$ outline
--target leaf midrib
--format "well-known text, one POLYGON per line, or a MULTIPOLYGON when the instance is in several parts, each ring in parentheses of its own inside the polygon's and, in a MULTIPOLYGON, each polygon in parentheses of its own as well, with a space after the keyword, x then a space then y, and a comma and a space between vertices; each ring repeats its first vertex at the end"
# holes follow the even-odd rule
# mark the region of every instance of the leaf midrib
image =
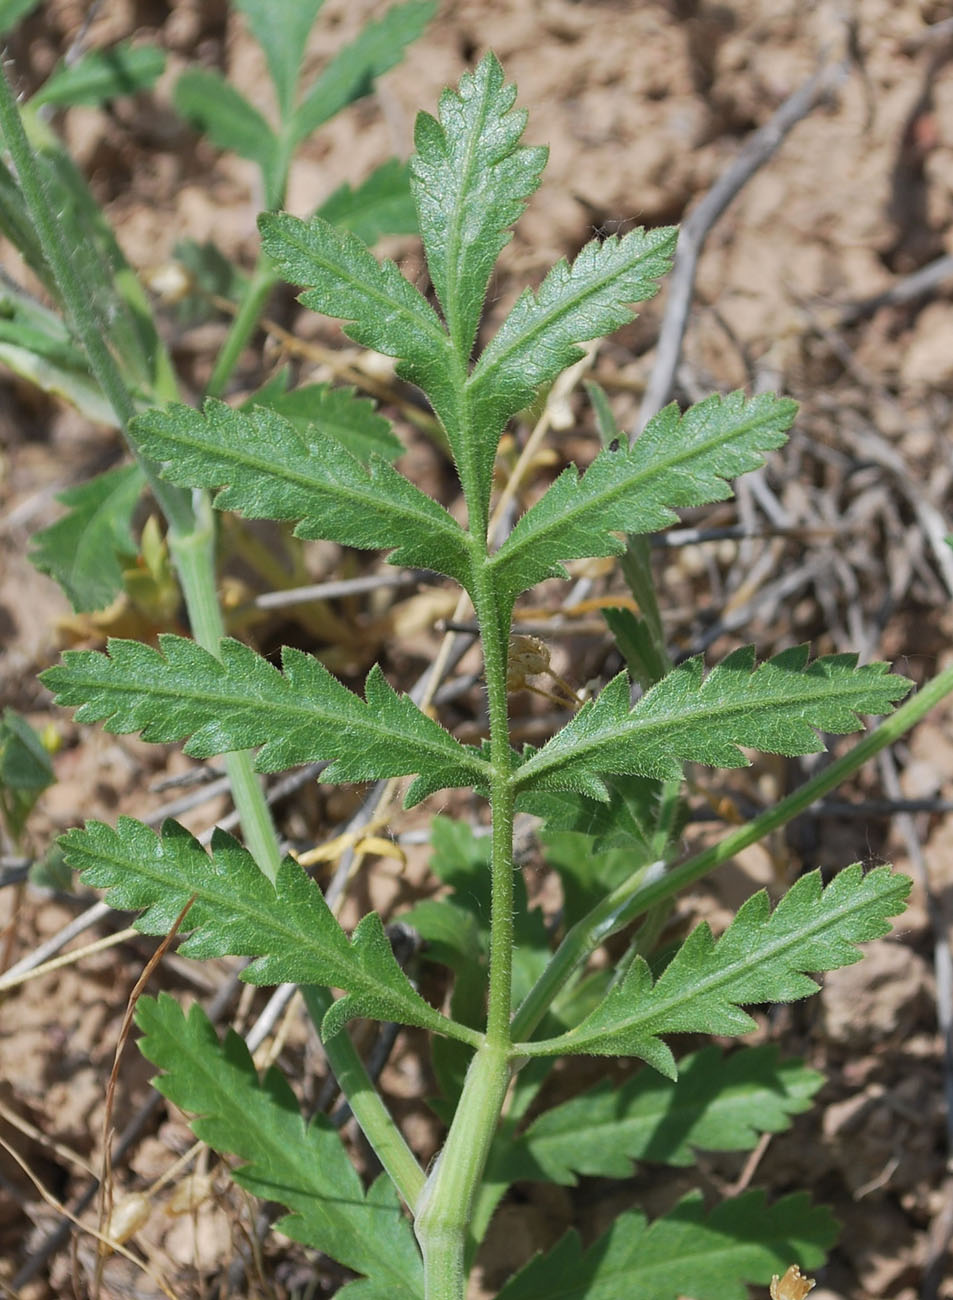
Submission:
MULTIPOLYGON (((462 295, 459 285, 472 276, 468 266, 466 276, 460 269, 460 233, 463 223, 464 195, 469 193, 472 173, 481 139, 482 130, 489 111, 489 86, 485 83, 477 116, 478 120, 469 132, 463 167, 452 168, 456 185, 452 214, 445 243, 445 264, 447 291, 447 302, 445 306, 448 330, 461 360, 465 364, 463 341, 460 336, 461 326, 460 300, 462 295)), ((485 233, 485 222, 481 222, 481 234, 485 233)), ((441 125, 445 139, 449 142, 446 131, 441 125)))
MULTIPOLYGON (((587 470, 576 482, 576 503, 552 519, 530 529, 528 525, 522 533, 518 533, 519 523, 506 544, 490 558, 489 565, 506 569, 527 547, 538 545, 550 534, 563 532, 577 518, 629 492, 655 477, 717 450, 721 445, 754 431, 766 421, 764 415, 722 431, 701 443, 658 460, 652 460, 621 481, 594 495, 580 496, 584 489, 587 470)), ((711 469, 711 478, 727 483, 726 475, 711 469)), ((652 500, 649 507, 671 511, 672 507, 652 500)), ((543 506, 546 499, 545 494, 533 509, 543 506)), ((531 510, 520 522, 531 520, 531 510)), ((604 524, 604 531, 612 531, 612 525, 604 524)))
MULTIPOLYGON (((620 277, 636 270, 640 262, 659 251, 661 244, 650 247, 643 247, 638 256, 620 267, 605 271, 595 282, 587 281, 571 299, 560 298, 540 315, 531 326, 516 333, 510 342, 494 352, 493 345, 506 329, 506 320, 498 333, 485 350, 467 383, 476 398, 483 384, 492 381, 494 373, 504 367, 513 353, 530 348, 535 338, 546 331, 553 322, 576 311, 588 299, 602 291, 620 277)), ((539 295, 527 290, 529 297, 538 309, 540 305, 539 295)), ((574 264, 569 267, 569 285, 571 285, 574 264)), ((627 302, 643 301, 645 299, 632 296, 627 302)), ((578 343, 582 340, 566 340, 570 345, 578 343)), ((648 284, 653 283, 653 277, 646 277, 648 284)), ((620 307, 620 303, 616 301, 611 306, 620 307)), ((540 291, 547 285, 544 279, 540 291)))
MULTIPOLYGON (((847 703, 853 696, 862 695, 856 710, 864 709, 872 687, 869 681, 836 683, 838 690, 807 690, 780 698, 767 696, 705 706, 686 704, 683 700, 674 716, 652 716, 640 719, 629 714, 626 720, 617 726, 603 728, 594 736, 581 739, 578 743, 570 739, 571 749, 550 748, 564 736, 565 732, 557 733, 547 745, 518 768, 514 775, 518 790, 531 779, 614 742, 628 740, 634 741, 663 729, 675 730, 680 723, 728 722, 733 718, 748 713, 770 709, 780 713, 805 704, 847 703)), ((832 685, 832 679, 809 674, 806 670, 801 675, 813 684, 832 685)), ((719 736, 718 743, 744 745, 744 741, 719 736)), ((824 724, 810 722, 809 718, 800 718, 804 723, 816 728, 824 724)), ((696 698, 700 699, 704 690, 704 683, 696 698)), ((666 754, 675 754, 675 750, 665 750, 666 754)))
MULTIPOLYGON (((312 701, 294 704, 279 699, 219 694, 206 690, 197 690, 191 681, 168 687, 151 686, 146 690, 140 681, 118 682, 104 682, 96 676, 86 681, 71 669, 72 680, 69 685, 93 687, 99 692, 138 696, 144 701, 169 698, 182 704, 183 700, 210 705, 227 705, 232 708, 285 714, 302 725, 302 716, 315 715, 326 723, 340 726, 345 723, 348 729, 360 726, 373 737, 394 741, 394 731, 384 726, 374 726, 376 716, 368 704, 355 695, 354 701, 366 711, 366 719, 353 719, 321 709, 312 701)), ((467 753, 466 749, 447 733, 451 748, 443 741, 438 742, 431 734, 398 737, 402 743, 411 743, 446 760, 451 754, 458 764, 483 775, 485 764, 467 753)), ((185 727, 177 738, 194 735, 208 724, 203 722, 201 727, 185 727)), ((94 698, 89 698, 80 707, 98 708, 94 698)), ((282 675, 278 674, 285 690, 295 690, 282 675)), ((273 731, 260 744, 274 744, 273 731)), ((113 708, 108 715, 99 715, 108 722, 118 710, 113 708)), ((135 730, 148 728, 151 718, 140 727, 135 730)))
MULTIPOLYGON (((283 480, 307 491, 337 494, 365 511, 370 505, 381 513, 390 515, 400 522, 410 517, 432 527, 438 526, 457 541, 462 531, 448 513, 446 521, 417 504, 395 503, 386 497, 374 495, 372 480, 367 470, 355 459, 356 466, 369 482, 366 494, 334 476, 316 477, 297 471, 284 462, 278 463, 236 451, 230 445, 210 444, 193 436, 165 430, 159 436, 175 445, 180 450, 188 450, 220 458, 226 467, 231 465, 283 480)), ((300 461, 305 464, 312 464, 318 469, 322 468, 319 460, 312 451, 303 446, 300 461)), ((246 485, 224 480, 216 486, 219 491, 241 491, 246 485)), ((312 512, 299 517, 310 520, 320 517, 312 512)), ((405 480, 410 488, 416 490, 410 480, 405 480)), ((420 493, 422 501, 432 501, 420 493)), ((300 437, 289 423, 296 438, 300 437)), ((405 545, 403 541, 394 544, 405 545)))
MULTIPOLYGON (((413 330, 425 332, 445 355, 451 342, 424 299, 418 294, 420 305, 426 310, 415 313, 403 303, 355 275, 344 262, 326 260, 319 252, 286 229, 280 227, 283 240, 337 281, 344 281, 352 290, 357 289, 364 296, 388 308, 391 314, 399 315, 413 330)), ((395 266, 393 271, 413 293, 413 286, 402 277, 395 266)), ((350 323, 360 324, 360 320, 352 316, 343 316, 344 320, 350 323)), ((402 350, 394 355, 410 360, 406 352, 402 350)), ((378 263, 376 268, 383 273, 386 264, 378 263)), ((308 290, 317 291, 314 283, 305 286, 308 290)), ((363 251, 368 251, 361 245, 363 251)))
MULTIPOLYGON (((851 892, 834 910, 823 910, 824 893, 817 901, 822 909, 819 916, 808 925, 786 930, 773 942, 758 945, 752 954, 746 955, 687 986, 683 985, 644 1012, 619 1019, 609 1026, 593 1032, 580 1039, 574 1039, 572 1030, 562 1037, 563 1042, 575 1044, 637 1028, 642 1021, 663 1020, 657 1029, 646 1029, 647 1035, 652 1036, 665 1032, 664 1017, 684 1004, 702 998, 755 967, 762 967, 775 961, 787 951, 800 946, 855 913, 866 911, 876 903, 884 900, 883 896, 870 895, 859 898, 851 892)), ((809 972, 796 966, 786 967, 788 973, 809 977, 809 972)), ((649 992, 642 1005, 651 1002, 663 974, 649 992)), ((717 950, 726 933, 707 957, 717 960, 717 950)), ((765 923, 765 930, 770 927, 777 913, 772 913, 765 923)), ((735 1006, 743 1006, 727 994, 725 999, 735 1006)), ((845 937, 844 942, 856 944, 862 940, 845 937)))

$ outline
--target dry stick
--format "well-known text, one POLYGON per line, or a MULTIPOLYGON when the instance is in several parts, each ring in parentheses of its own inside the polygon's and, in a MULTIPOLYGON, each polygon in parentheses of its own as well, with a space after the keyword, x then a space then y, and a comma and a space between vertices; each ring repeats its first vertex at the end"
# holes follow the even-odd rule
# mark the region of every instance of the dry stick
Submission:
POLYGON ((836 325, 846 325, 873 314, 883 306, 902 305, 925 295, 948 279, 953 278, 953 254, 944 254, 915 271, 899 279, 885 291, 841 308, 836 318, 836 325))
MULTIPOLYGON (((45 1186, 27 1163, 4 1139, 0 1136, 0 1148, 6 1151, 21 1169, 33 1185, 43 1201, 83 1232, 99 1241, 101 1246, 121 1255, 147 1275, 170 1300, 179 1300, 159 1275, 152 1270, 149 1265, 139 1259, 122 1244, 112 1240, 106 1235, 89 1225, 82 1222, 78 1216, 81 1211, 73 1212, 60 1202, 56 1198, 45 1186)), ((26 1283, 17 1276, 12 1283, 13 1294, 26 1283)))
MULTIPOLYGON (((933 938, 933 959, 937 994, 937 1026, 942 1045, 942 1072, 945 1109, 947 1157, 947 1174, 944 1185, 945 1194, 941 1209, 932 1221, 927 1236, 927 1254, 923 1267, 920 1300, 936 1300, 944 1273, 944 1263, 953 1233, 953 1116, 953 960, 941 901, 932 886, 919 835, 912 814, 904 812, 897 816, 898 827, 905 841, 908 855, 922 887, 933 938)), ((889 797, 897 800, 902 793, 893 752, 887 749, 878 757, 882 778, 889 797)))
POLYGON ((0 994, 23 983, 38 978, 69 965, 73 965, 87 957, 138 937, 140 932, 131 927, 103 937, 82 947, 38 965, 16 972, 13 968, 0 977, 0 994))
MULTIPOLYGON (((102 1192, 100 1211, 100 1231, 104 1232, 112 1214, 112 1167, 111 1154, 112 1118, 122 1053, 129 1036, 138 999, 177 933, 196 898, 193 894, 181 910, 169 931, 163 938, 141 973, 128 998, 117 1041, 106 1092, 102 1136, 103 1152, 100 1185, 102 1192)), ((98 1300, 101 1286, 105 1255, 98 1251, 93 1287, 93 1300, 98 1300)))
MULTIPOLYGON (((383 572, 350 579, 330 581, 290 589, 271 591, 255 597, 248 603, 248 607, 260 609, 274 609, 310 601, 340 598, 386 588, 399 588, 418 585, 423 582, 436 580, 437 576, 430 570, 409 570, 402 573, 394 572, 383 572)), ((242 606, 236 612, 240 613, 242 606)))
POLYGON ((669 400, 680 359, 699 257, 708 235, 728 206, 747 182, 775 153, 789 132, 836 88, 848 73, 847 60, 823 66, 785 100, 768 121, 749 138, 732 164, 722 174, 681 226, 654 366, 640 410, 639 424, 640 430, 669 400))
MULTIPOLYGON (((35 1249, 13 1280, 13 1288, 23 1288, 36 1277, 48 1259, 62 1248, 69 1236, 69 1222, 75 1223, 82 1227, 77 1217, 91 1204, 100 1187, 99 1179, 94 1177, 77 1199, 72 1209, 58 1206, 64 1218, 35 1249)), ((165 1099, 153 1088, 148 1097, 133 1116, 117 1139, 110 1158, 114 1167, 140 1138, 153 1113, 165 1099)), ((237 972, 223 986, 208 1005, 206 1013, 213 1024, 217 1022, 230 1002, 238 981, 237 972)))

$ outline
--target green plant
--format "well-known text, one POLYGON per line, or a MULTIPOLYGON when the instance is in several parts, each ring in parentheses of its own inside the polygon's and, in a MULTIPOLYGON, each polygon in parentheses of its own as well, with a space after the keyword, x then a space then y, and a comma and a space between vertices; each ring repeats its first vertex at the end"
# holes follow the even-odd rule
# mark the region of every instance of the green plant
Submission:
MULTIPOLYGON (((158 47, 124 42, 106 50, 89 50, 58 68, 19 109, 33 149, 37 179, 69 237, 69 247, 57 254, 55 232, 45 231, 24 185, 0 163, 0 226, 58 308, 46 308, 7 275, 0 281, 0 361, 31 382, 69 401, 94 420, 125 426, 134 412, 176 398, 180 384, 149 301, 84 178, 49 125, 49 112, 77 105, 97 105, 151 89, 166 65, 158 47), (100 340, 93 353, 88 348, 94 326, 100 340)), ((399 62, 407 45, 418 38, 435 10, 431 0, 403 0, 367 26, 313 80, 303 75, 307 36, 322 6, 320 0, 288 0, 280 5, 238 0, 233 4, 264 53, 275 96, 271 123, 233 85, 212 69, 189 68, 179 76, 173 91, 173 106, 215 146, 256 162, 266 207, 281 207, 297 148, 329 119, 373 90, 378 77, 399 62)), ((136 463, 111 469, 61 495, 67 514, 34 537, 32 560, 61 585, 76 611, 102 610, 125 588, 124 573, 138 550, 132 520, 147 479, 155 486, 154 468, 137 452, 136 463)), ((208 315, 210 301, 231 303, 233 319, 207 383, 208 394, 224 393, 279 278, 268 258, 260 254, 250 274, 242 274, 212 245, 183 240, 176 247, 179 312, 208 315)), ((273 376, 251 400, 286 411, 305 435, 337 438, 364 457, 375 451, 392 459, 402 448, 352 390, 308 383, 288 392, 288 369, 273 376)), ((391 158, 355 188, 339 185, 316 210, 326 219, 372 243, 385 234, 415 234, 416 222, 405 165, 391 158)), ((156 498, 171 527, 170 544, 204 525, 182 495, 159 487, 156 498)), ((34 5, 12 2, 0 8, 0 30, 7 30, 34 5)))
MULTIPOLYGON (((753 1026, 744 1005, 801 998, 817 989, 808 975, 857 961, 857 943, 884 934, 904 903, 909 882, 886 867, 803 876, 772 909, 764 892, 749 900, 717 941, 703 924, 673 951, 658 951, 659 915, 677 890, 784 821, 904 731, 953 685, 946 671, 806 787, 706 852, 679 863, 680 788, 686 761, 731 768, 746 763, 740 746, 798 755, 821 749, 817 732, 857 732, 861 713, 887 714, 910 686, 881 665, 790 649, 757 666, 752 650, 736 650, 706 675, 699 657, 673 667, 666 658, 650 594, 615 630, 646 690, 633 706, 628 675, 618 675, 541 748, 511 746, 507 699, 511 617, 518 596, 573 558, 621 554, 632 586, 646 585, 641 536, 674 520, 673 509, 727 497, 727 479, 754 467, 783 441, 795 404, 772 396, 710 398, 682 414, 668 406, 630 447, 611 442, 582 475, 570 466, 494 548, 489 529, 493 462, 504 425, 579 355, 577 344, 620 326, 669 266, 675 231, 640 231, 590 244, 521 296, 475 362, 471 359, 492 267, 543 168, 546 152, 519 144, 525 121, 491 54, 441 98, 439 118, 419 115, 411 180, 439 314, 390 262, 378 263, 359 239, 321 219, 266 213, 259 223, 269 264, 300 286, 306 306, 342 318, 355 341, 400 359, 400 374, 423 388, 447 435, 468 511, 465 527, 380 457, 363 464, 333 442, 317 451, 274 409, 235 410, 219 401, 144 411, 130 421, 130 435, 162 493, 214 490, 216 508, 295 522, 297 535, 392 551, 391 562, 425 566, 458 582, 472 600, 484 654, 490 737, 482 746, 462 745, 373 668, 360 697, 307 654, 286 648, 281 672, 239 641, 215 639, 207 620, 194 640, 166 634, 157 649, 117 639, 107 652, 71 651, 44 681, 81 719, 162 742, 184 739, 195 757, 257 750, 259 772, 327 759, 326 782, 412 776, 408 804, 450 787, 474 787, 490 804, 491 836, 439 818, 433 824, 433 869, 448 891, 415 907, 409 918, 454 980, 446 1015, 421 997, 397 962, 380 918, 371 912, 349 937, 301 866, 278 857, 263 821, 246 848, 219 832, 209 854, 174 822, 157 835, 131 818, 68 833, 66 858, 117 907, 139 911, 142 931, 162 935, 182 918, 185 955, 251 957, 242 977, 254 984, 299 983, 337 1079, 385 1172, 365 1190, 327 1119, 304 1123, 287 1083, 275 1069, 259 1078, 239 1037, 219 1038, 198 1007, 186 1014, 167 996, 139 1002, 143 1053, 160 1067, 159 1089, 198 1118, 194 1131, 216 1149, 239 1157, 238 1182, 289 1209, 280 1229, 359 1273, 352 1294, 457 1300, 495 1206, 513 1180, 625 1175, 633 1159, 690 1164, 693 1148, 746 1149, 809 1104, 818 1076, 762 1047, 731 1054, 707 1047, 677 1062, 664 1036, 683 1033, 742 1035, 753 1026), (428 1029, 449 1130, 440 1156, 425 1174, 370 1081, 345 1028, 358 1015, 428 1029), (567 905, 555 953, 541 912, 530 907, 513 856, 513 817, 520 806, 542 815, 567 905), (652 1068, 527 1118, 554 1061, 580 1053, 640 1059, 652 1068), (597 948, 643 919, 615 968, 587 968, 597 948)), ((734 1298, 794 1262, 814 1268, 835 1236, 830 1215, 798 1193, 771 1205, 751 1190, 707 1212, 694 1194, 652 1223, 631 1210, 585 1251, 573 1232, 504 1285, 502 1300, 572 1297, 734 1298)), ((9 105, 0 104, 9 143, 16 139, 9 105)), ((25 192, 29 157, 16 158, 25 192)))

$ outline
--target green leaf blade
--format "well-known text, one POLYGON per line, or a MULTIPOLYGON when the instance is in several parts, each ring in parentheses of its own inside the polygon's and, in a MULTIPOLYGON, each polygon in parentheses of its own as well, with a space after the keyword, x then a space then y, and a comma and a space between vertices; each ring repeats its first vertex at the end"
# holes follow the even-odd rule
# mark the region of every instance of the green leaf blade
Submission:
POLYGON ((692 1194, 651 1225, 636 1211, 621 1215, 609 1230, 584 1252, 575 1229, 566 1234, 551 1252, 536 1257, 500 1290, 498 1300, 614 1300, 637 1293, 640 1300, 675 1300, 684 1295, 696 1300, 747 1300, 746 1283, 765 1286, 795 1260, 807 1270, 819 1267, 837 1235, 837 1227, 827 1208, 812 1206, 806 1194, 789 1195, 769 1206, 762 1191, 752 1190, 722 1203, 707 1217, 700 1194, 692 1194))
POLYGON ((32 98, 31 104, 59 107, 75 105, 97 106, 112 99, 150 89, 165 69, 165 55, 158 47, 149 45, 134 46, 125 41, 107 50, 91 50, 69 66, 60 66, 32 98))
POLYGON ((798 409, 795 402, 765 394, 748 400, 740 391, 726 397, 712 396, 680 415, 674 402, 662 410, 630 448, 602 451, 580 478, 571 465, 519 521, 491 562, 498 583, 509 599, 546 577, 565 575, 561 565, 568 560, 622 553, 625 545, 614 533, 639 534, 657 531, 678 520, 672 508, 704 505, 732 495, 727 481, 763 464, 764 453, 781 446, 798 409))
POLYGON ((549 1055, 576 1052, 599 1055, 635 1055, 674 1079, 674 1060, 658 1034, 690 1032, 731 1035, 747 1033, 755 1024, 741 1006, 765 1002, 790 1002, 815 993, 818 985, 806 973, 837 969, 860 959, 858 944, 889 933, 889 918, 903 910, 912 882, 884 866, 864 874, 860 864, 843 869, 824 890, 819 871, 802 877, 772 911, 763 890, 745 903, 719 941, 714 940, 706 923, 694 929, 654 985, 647 964, 640 958, 594 1013, 564 1035, 543 1042, 519 1045, 529 1055, 549 1055))
POLYGON ((877 662, 857 668, 856 655, 829 655, 808 663, 806 646, 783 651, 756 667, 753 647, 736 650, 704 677, 701 657, 690 658, 671 671, 630 709, 628 680, 621 673, 540 750, 525 760, 515 775, 519 789, 580 789, 603 773, 641 774, 666 779, 680 776, 682 761, 697 761, 711 766, 736 767, 748 764, 739 745, 787 755, 819 752, 823 747, 816 730, 844 734, 862 729, 859 714, 884 714, 910 690, 910 681, 888 671, 888 664, 877 662))
POLYGON ((379 263, 358 236, 332 225, 316 215, 304 222, 285 213, 266 213, 258 218, 264 250, 289 282, 309 287, 299 300, 310 309, 348 322, 345 332, 359 344, 400 360, 397 373, 425 391, 449 433, 458 426, 459 389, 454 356, 450 341, 433 309, 390 260, 379 263))
MULTIPOLYGON (((165 463, 164 476, 179 486, 217 488, 215 507, 238 511, 250 518, 297 519, 296 536, 322 538, 365 549, 394 549, 390 559, 393 564, 436 569, 466 585, 471 565, 464 532, 448 512, 382 459, 373 456, 365 466, 333 435, 333 427, 368 431, 367 411, 349 397, 318 394, 314 417, 319 423, 326 411, 332 421, 331 437, 306 442, 293 424, 275 410, 261 407, 239 412, 216 400, 206 402, 203 413, 182 405, 144 413, 134 421, 135 434, 146 454, 165 463)), ((294 411, 301 398, 289 393, 286 404, 294 411)))
POLYGON ((66 834, 61 841, 66 861, 82 873, 86 884, 107 890, 107 900, 116 908, 142 912, 135 925, 143 934, 167 934, 190 899, 194 900, 181 926, 187 937, 178 950, 185 956, 203 961, 228 955, 254 958, 241 974, 244 981, 265 987, 287 982, 343 988, 347 996, 331 1006, 339 1027, 353 1016, 366 1016, 469 1038, 473 1033, 452 1024, 416 993, 395 958, 377 914, 369 914, 350 940, 330 911, 319 888, 293 859, 283 861, 274 886, 262 875, 250 853, 222 831, 214 834, 211 857, 182 826, 166 821, 159 836, 141 823, 123 816, 114 829, 96 821, 66 834))
POLYGON ((335 387, 328 383, 314 383, 286 391, 282 384, 265 394, 260 392, 253 395, 242 409, 260 406, 276 411, 293 425, 313 455, 322 456, 326 437, 332 437, 365 466, 376 456, 392 462, 404 453, 405 449, 388 421, 377 413, 372 400, 357 397, 354 387, 335 387))
POLYGON ((797 1061, 779 1062, 776 1046, 768 1044, 725 1054, 713 1045, 680 1060, 677 1082, 643 1069, 619 1088, 605 1080, 572 1099, 545 1112, 511 1143, 506 1155, 505 1172, 509 1180, 540 1179, 573 1186, 579 1176, 630 1178, 633 1160, 685 1167, 694 1164, 696 1151, 740 1151, 753 1149, 761 1134, 787 1131, 793 1116, 809 1108, 813 1096, 823 1084, 823 1076, 797 1061))
POLYGON ((257 109, 220 75, 209 70, 193 68, 183 73, 177 81, 173 94, 173 102, 177 111, 221 149, 234 152, 256 163, 265 171, 269 170, 279 151, 279 141, 273 130, 257 109))
POLYGON ((299 73, 309 34, 324 0, 267 0, 235 0, 235 6, 242 14, 253 36, 264 52, 275 90, 282 121, 291 118, 299 73))
POLYGON ((423 1285, 421 1264, 411 1230, 387 1181, 381 1178, 365 1193, 337 1132, 322 1114, 306 1125, 292 1091, 280 1072, 273 1068, 260 1080, 244 1042, 231 1030, 222 1043, 204 1012, 195 1004, 186 1016, 173 998, 163 992, 158 999, 142 998, 137 1005, 136 1020, 144 1035, 139 1045, 144 1056, 164 1071, 154 1083, 160 1092, 180 1107, 201 1116, 192 1123, 194 1133, 220 1153, 235 1155, 245 1163, 233 1174, 241 1185, 265 1200, 276 1200, 292 1211, 276 1225, 286 1235, 322 1251, 365 1278, 345 1285, 338 1294, 361 1300, 418 1300, 423 1285))
POLYGON ((640 228, 620 238, 614 236, 585 245, 571 266, 562 260, 549 272, 536 294, 526 289, 482 354, 467 384, 478 427, 501 431, 507 419, 528 404, 539 389, 582 355, 577 345, 613 331, 632 319, 629 303, 646 300, 657 291, 657 279, 669 269, 677 234, 674 228, 660 228, 647 232, 640 228))
POLYGON ((144 483, 144 475, 136 464, 104 472, 88 482, 59 494, 57 500, 69 508, 65 517, 34 535, 30 558, 35 567, 59 583, 77 612, 104 609, 122 591, 124 562, 135 557, 136 546, 131 529, 132 517, 144 483))
MULTIPOLYGON (((366 25, 354 41, 336 55, 304 96, 293 117, 291 126, 294 144, 299 143, 318 127, 351 103, 372 92, 377 78, 401 61, 406 47, 419 37, 435 12, 436 5, 429 0, 408 0, 389 9, 380 20, 366 25)), ((265 10, 269 8, 267 0, 257 0, 265 10)))
POLYGON ((335 226, 349 230, 369 246, 385 235, 411 235, 417 233, 418 225, 416 211, 410 188, 409 166, 397 159, 391 159, 375 169, 357 188, 344 183, 331 193, 316 211, 316 215, 335 226))
POLYGON ((255 766, 262 771, 275 771, 320 759, 335 759, 324 779, 360 781, 417 773, 447 785, 484 780, 486 764, 477 751, 462 745, 404 695, 397 695, 376 667, 368 676, 365 700, 347 689, 314 658, 289 647, 284 650, 284 675, 243 643, 227 638, 220 643, 221 660, 186 638, 163 633, 157 650, 132 640, 112 639, 107 654, 96 651, 66 651, 62 663, 44 673, 44 681, 63 704, 78 707, 79 722, 105 721, 108 729, 118 734, 141 731, 145 739, 165 744, 191 736, 185 752, 204 757, 263 745, 255 766))
POLYGON ((440 99, 439 121, 424 112, 418 115, 415 131, 416 153, 411 161, 412 183, 431 277, 460 359, 467 360, 473 347, 489 280, 499 253, 511 237, 509 228, 521 215, 527 199, 538 187, 548 150, 522 147, 518 143, 525 127, 526 113, 513 110, 516 87, 504 85, 503 70, 494 55, 488 52, 474 72, 463 75, 457 91, 446 89, 440 99))

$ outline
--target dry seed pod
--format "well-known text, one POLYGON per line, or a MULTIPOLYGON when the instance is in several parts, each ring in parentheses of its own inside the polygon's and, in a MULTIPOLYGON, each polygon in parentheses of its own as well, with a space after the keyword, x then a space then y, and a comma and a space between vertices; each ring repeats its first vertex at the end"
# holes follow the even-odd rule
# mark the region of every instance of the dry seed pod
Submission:
POLYGON ((212 1175, 193 1173, 180 1181, 166 1204, 166 1213, 177 1216, 191 1213, 200 1207, 212 1195, 213 1183, 212 1175))
POLYGON ((107 1237, 113 1242, 124 1244, 138 1232, 149 1219, 151 1211, 151 1199, 142 1193, 132 1193, 122 1198, 113 1205, 106 1232, 107 1237))
POLYGON ((522 689, 525 684, 526 677, 548 672, 550 665, 550 653, 545 643, 535 636, 518 635, 511 638, 509 650, 507 677, 507 689, 511 691, 522 689))
POLYGON ((802 1274, 798 1265, 792 1264, 786 1271, 783 1277, 773 1276, 769 1287, 771 1300, 803 1300, 816 1285, 815 1279, 809 1278, 802 1274))

